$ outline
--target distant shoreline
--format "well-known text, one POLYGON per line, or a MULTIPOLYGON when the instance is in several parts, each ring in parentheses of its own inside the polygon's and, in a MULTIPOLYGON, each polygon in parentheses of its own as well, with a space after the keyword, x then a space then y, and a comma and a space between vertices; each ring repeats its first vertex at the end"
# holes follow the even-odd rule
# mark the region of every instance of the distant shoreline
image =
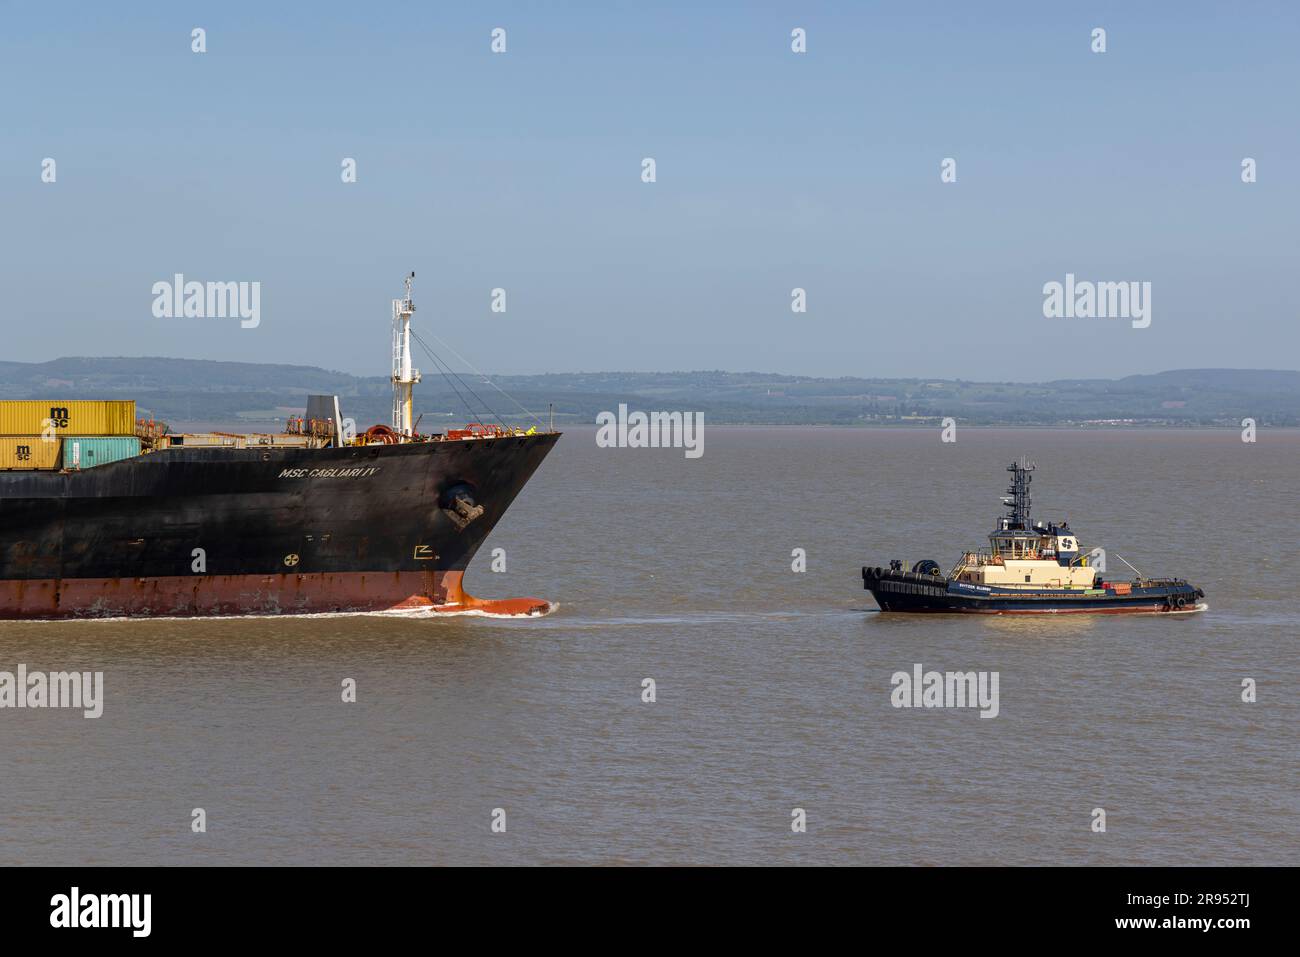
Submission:
MULTIPOLYGON (((861 377, 821 378, 713 371, 654 373, 553 373, 537 376, 426 373, 415 391, 415 412, 425 416, 424 431, 439 431, 445 422, 500 421, 510 424, 548 422, 552 412, 556 424, 594 423, 599 414, 626 405, 630 411, 699 413, 713 425, 863 428, 940 428, 946 418, 963 428, 1052 428, 1095 431, 1146 429, 1242 429, 1249 419, 1258 429, 1300 428, 1300 370, 1190 369, 1112 379, 1062 379, 1036 383, 861 377)), ((303 411, 309 394, 339 395, 344 415, 366 424, 387 422, 392 415, 391 383, 387 377, 359 377, 315 367, 278 364, 154 358, 65 358, 43 363, 0 362, 0 399, 135 399, 139 413, 169 422, 239 423, 242 429, 268 429, 303 411)))

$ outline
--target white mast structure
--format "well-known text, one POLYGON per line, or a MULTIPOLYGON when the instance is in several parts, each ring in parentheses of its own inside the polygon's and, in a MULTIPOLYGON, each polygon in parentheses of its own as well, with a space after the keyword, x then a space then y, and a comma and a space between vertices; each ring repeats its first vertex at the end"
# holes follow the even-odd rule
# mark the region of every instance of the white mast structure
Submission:
POLYGON ((391 379, 393 386, 392 429, 405 439, 412 435, 412 386, 420 381, 420 372, 412 367, 410 347, 410 321, 415 310, 411 297, 411 288, 415 273, 411 272, 405 280, 405 298, 392 300, 393 328, 393 362, 391 379))

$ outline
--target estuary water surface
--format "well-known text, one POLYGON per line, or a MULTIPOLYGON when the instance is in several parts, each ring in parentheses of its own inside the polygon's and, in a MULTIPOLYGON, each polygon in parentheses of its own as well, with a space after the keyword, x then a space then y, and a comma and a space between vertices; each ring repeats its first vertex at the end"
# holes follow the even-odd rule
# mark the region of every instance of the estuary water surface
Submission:
POLYGON ((560 603, 548 618, 520 621, 380 617, 0 624, 0 670, 104 671, 104 715, 89 721, 78 711, 0 709, 0 864, 455 864, 624 863, 1041 864, 1297 864, 1298 605, 1300 432, 1264 431, 1249 445, 1236 432, 965 430, 949 445, 934 431, 707 427, 704 457, 688 461, 680 450, 597 449, 592 429, 568 432, 469 568, 467 587, 480 596, 539 595, 560 603), (1035 458, 1034 517, 1068 520, 1087 547, 1100 544, 1150 575, 1181 575, 1206 589, 1209 611, 1189 616, 966 617, 880 615, 862 586, 859 566, 934 557, 945 569, 991 531, 1012 458, 1035 458), (927 670, 999 672, 999 715, 983 720, 974 709, 894 709, 890 676, 919 664, 927 670), (490 571, 491 548, 505 549, 506 572, 490 571), (807 833, 791 831, 792 808, 806 810, 807 833), (191 831, 192 809, 205 810, 207 833, 191 831), (792 572, 792 550, 806 550, 807 571, 792 572), (1093 809, 1106 809, 1106 833, 1092 831, 1093 809), (356 680, 357 702, 342 702, 341 683, 356 680), (641 701, 644 678, 655 679, 656 702, 641 701), (1245 678, 1255 681, 1258 701, 1242 702, 1245 678), (505 810, 506 833, 491 830, 495 808, 505 810))

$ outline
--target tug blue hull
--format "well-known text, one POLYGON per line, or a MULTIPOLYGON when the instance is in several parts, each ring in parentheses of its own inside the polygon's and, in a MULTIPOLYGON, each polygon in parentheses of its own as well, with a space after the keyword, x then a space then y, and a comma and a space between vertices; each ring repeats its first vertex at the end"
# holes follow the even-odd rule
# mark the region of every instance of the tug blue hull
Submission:
POLYGON ((1204 591, 1182 580, 1166 580, 1133 585, 1127 595, 1111 589, 1085 591, 1077 589, 1002 589, 950 581, 939 576, 877 568, 863 567, 864 588, 870 591, 883 612, 903 612, 1009 614, 1022 613, 1162 613, 1199 611, 1204 591))

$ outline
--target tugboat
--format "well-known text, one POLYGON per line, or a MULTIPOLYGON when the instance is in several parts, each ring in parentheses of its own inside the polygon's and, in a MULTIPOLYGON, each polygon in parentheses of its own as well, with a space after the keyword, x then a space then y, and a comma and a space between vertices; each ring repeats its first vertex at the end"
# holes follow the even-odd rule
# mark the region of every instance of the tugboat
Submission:
POLYGON ((990 548, 966 552, 946 577, 937 562, 923 559, 906 572, 902 560, 891 561, 888 568, 862 567, 863 582, 883 612, 984 613, 1185 613, 1205 610, 1203 590, 1181 579, 1148 579, 1129 564, 1138 577, 1128 582, 1106 578, 1103 551, 1082 552, 1079 541, 1067 523, 1031 522, 1029 486, 1035 466, 1026 459, 1007 467, 1014 477, 1002 503, 1008 510, 989 537, 990 548), (1102 557, 1101 566, 1088 564, 1092 556, 1102 557))

